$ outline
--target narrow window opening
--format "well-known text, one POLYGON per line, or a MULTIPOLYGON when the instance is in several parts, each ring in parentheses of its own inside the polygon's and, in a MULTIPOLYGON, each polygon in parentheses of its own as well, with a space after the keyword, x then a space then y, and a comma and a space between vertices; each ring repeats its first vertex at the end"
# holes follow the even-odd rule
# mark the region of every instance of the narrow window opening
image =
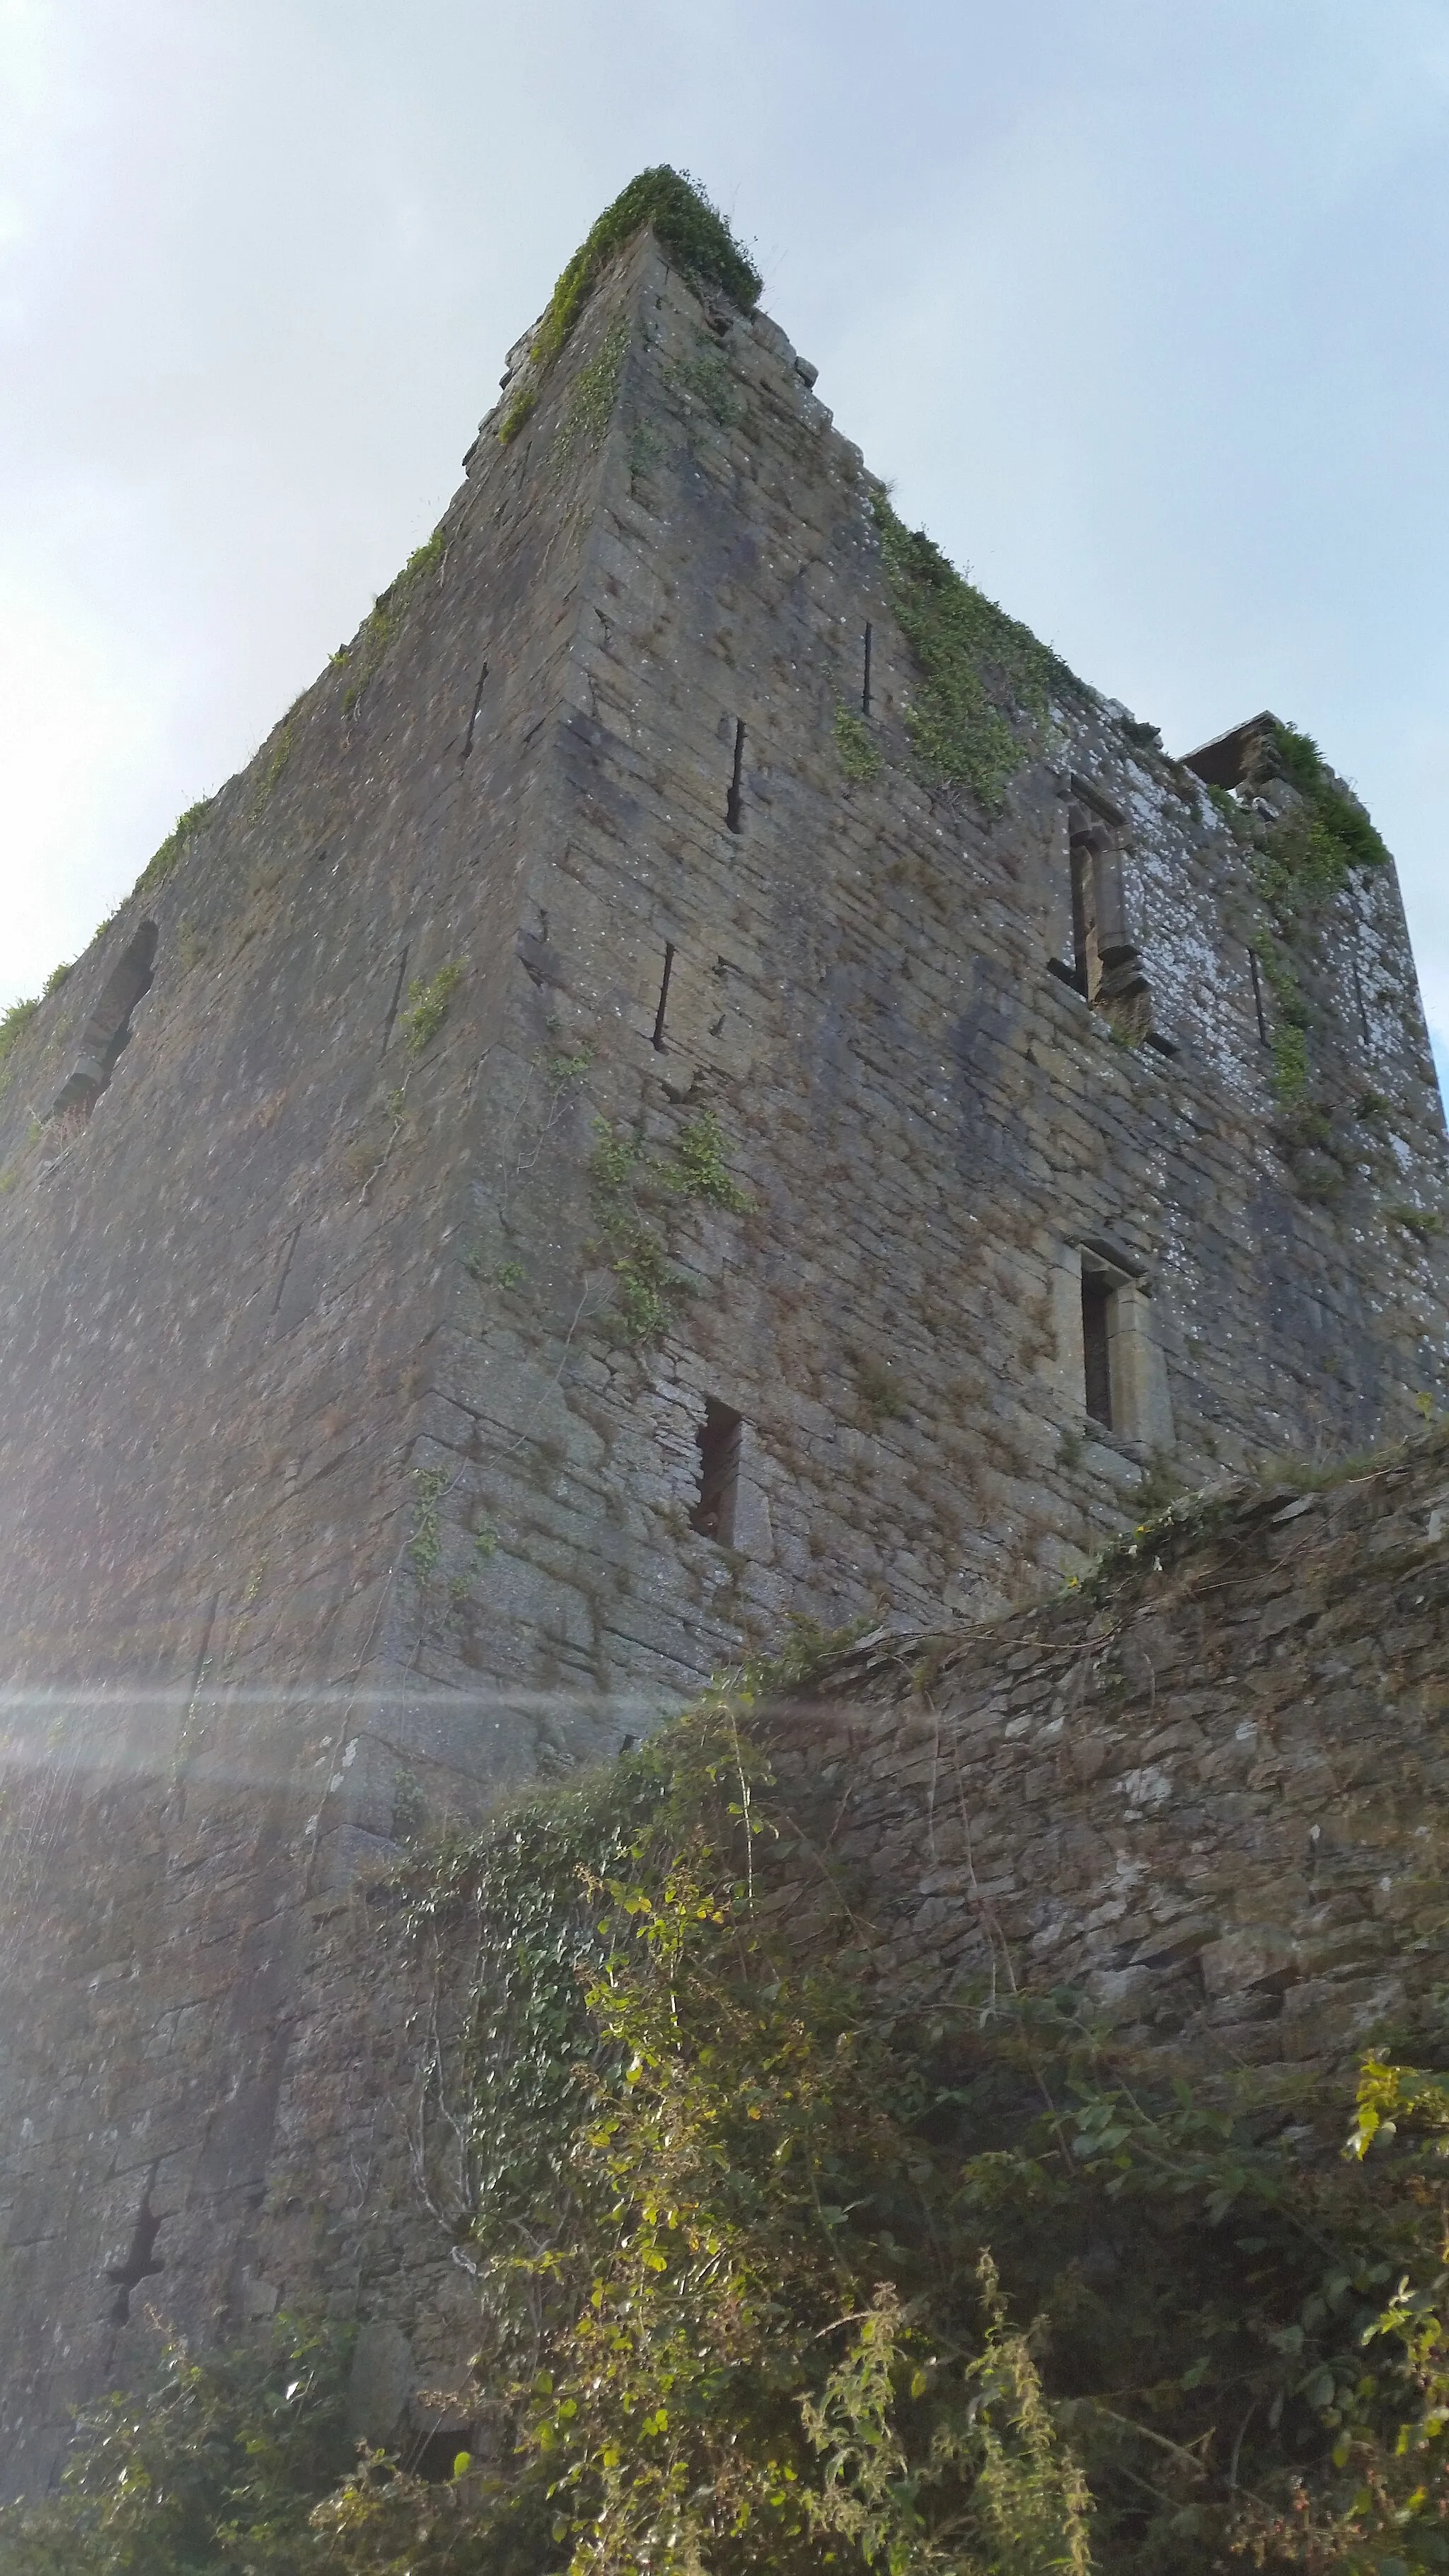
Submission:
POLYGON ((670 982, 675 954, 673 943, 666 943, 663 969, 658 1004, 651 1043, 657 1052, 665 1051, 665 1024, 670 982))
POLYGON ((1088 1416, 1110 1430, 1113 1426, 1110 1344, 1111 1283, 1104 1274, 1083 1266, 1081 1285, 1085 1408, 1088 1416))
POLYGON ((867 718, 872 715, 872 653, 873 633, 872 624, 867 621, 864 631, 863 658, 862 714, 867 718))
POLYGON ((1271 1042, 1264 1006, 1260 967, 1256 950, 1250 946, 1247 951, 1249 961, 1253 995, 1259 1040, 1262 1045, 1269 1046, 1271 1042))
POLYGON ((453 2424, 440 2429, 418 2434, 404 2453, 402 2465, 412 2475, 429 2484, 445 2484, 454 2479, 459 2452, 470 2452, 474 2437, 472 2426, 453 2424))
POLYGON ((461 756, 462 761, 466 761, 470 755, 484 688, 488 676, 489 666, 485 659, 477 681, 461 756))
POLYGON ((746 731, 744 721, 739 719, 736 726, 731 783, 727 797, 726 818, 727 828, 737 835, 742 831, 741 807, 742 769, 746 731))
POLYGON ((120 1056, 131 1038, 133 1011, 153 983, 158 934, 156 923, 143 922, 107 981, 95 1010, 82 1031, 79 1058, 52 1105, 51 1115, 71 1113, 82 1119, 88 1118, 97 1100, 108 1085, 120 1056))
POLYGON ((1127 890, 1120 841, 1124 818, 1099 793, 1074 777, 1068 824, 1074 962, 1069 977, 1092 1007, 1101 1010, 1123 1042, 1136 1046, 1153 1039, 1151 991, 1128 920, 1127 890))
POLYGON ((300 1224, 293 1229, 288 1237, 271 1309, 273 1316, 278 1312, 300 1236, 301 1228, 300 1224))
POLYGON ((386 1053, 400 1004, 408 961, 410 944, 405 944, 401 954, 385 1023, 380 1054, 386 1053))
POLYGON ((117 2287, 117 2295, 111 2311, 111 2322, 122 2326, 129 2321, 131 2292, 145 2279, 162 2272, 166 2265, 154 2254, 155 2243, 166 2214, 154 2214, 150 2204, 158 2167, 152 2166, 133 2228, 129 2249, 124 2259, 106 2267, 106 2279, 117 2287))
POLYGON ((1102 960, 1098 941, 1096 899, 1096 871, 1093 863, 1098 844, 1106 837, 1092 827, 1071 835, 1071 887, 1075 972, 1078 988, 1089 1002, 1096 1003, 1102 982, 1102 960))
POLYGON ((726 1547, 733 1542, 743 1428, 742 1416, 712 1398, 706 1400, 703 1420, 695 1434, 700 1454, 700 1480, 698 1500, 691 1514, 692 1529, 726 1547))

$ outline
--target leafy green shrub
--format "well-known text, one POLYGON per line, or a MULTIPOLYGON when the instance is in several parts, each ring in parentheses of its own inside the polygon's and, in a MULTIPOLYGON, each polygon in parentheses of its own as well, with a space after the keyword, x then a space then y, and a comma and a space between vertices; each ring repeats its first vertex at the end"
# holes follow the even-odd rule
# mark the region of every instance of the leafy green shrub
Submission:
POLYGON ((81 2418, 76 2448, 57 2496, 42 2503, 0 2508, 0 2569, 4 2576, 286 2576, 323 2562, 309 2522, 316 2501, 346 2475, 354 2451, 345 2430, 345 2339, 283 2317, 243 2345, 195 2357, 180 2343, 167 2349, 151 2387, 135 2396, 113 2396, 81 2418))

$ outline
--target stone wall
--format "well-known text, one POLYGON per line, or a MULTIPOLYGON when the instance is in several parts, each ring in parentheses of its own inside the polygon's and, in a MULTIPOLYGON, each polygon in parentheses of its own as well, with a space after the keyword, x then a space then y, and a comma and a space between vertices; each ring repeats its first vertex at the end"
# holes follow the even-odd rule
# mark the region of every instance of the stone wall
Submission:
MULTIPOLYGON (((881 1631, 854 1646, 794 1701, 755 1713, 776 1781, 760 1798, 772 1828, 754 1844, 755 1901, 801 1957, 818 1948, 908 2011, 962 1999, 1067 1990, 1127 2048, 1207 2079, 1247 2067, 1351 2070, 1370 2045, 1441 2061, 1449 1957, 1449 1433, 1438 1431, 1322 1490, 1226 1483, 1158 1524, 1088 1587, 964 1632, 881 1631)), ((468 2122, 467 2052, 457 2044, 478 1942, 467 1910, 433 1933, 405 1934, 382 1883, 319 1902, 300 2045, 292 2056, 254 2240, 256 2294, 270 2304, 321 2294, 361 2327, 355 2393, 358 2425, 415 2449, 437 2427, 487 2442, 466 2360, 477 2340, 477 2299, 453 2245, 470 2207, 452 2121, 468 2122)))
POLYGON ((1228 1484, 1151 1528, 1101 1581, 969 1635, 866 1640, 772 1730, 780 1787, 801 1839, 767 1901, 804 1931, 826 1878, 850 1900, 867 1972, 903 1999, 928 2003, 960 1985, 1071 1989, 1131 2047, 1166 2049, 1203 2068, 1305 2062, 1345 2066, 1372 2043, 1441 2048, 1449 1948, 1449 1436, 1439 1430, 1321 1490, 1228 1484))
MULTIPOLYGON (((485 421, 438 534, 239 776, 187 827, 24 1031, 0 1089, 0 1606, 7 1682, 0 2173, 6 2327, 0 2425, 14 2477, 45 2475, 73 2400, 125 2367, 146 2229, 177 2322, 218 2331, 278 2289, 263 2238, 281 2167, 356 2252, 339 2174, 367 2174, 371 2078, 345 2077, 340 2128, 308 2070, 332 2060, 339 1903, 352 1871, 528 1776, 612 1750, 794 1608, 832 1624, 883 1603, 920 1627, 988 1612, 1078 1566, 1165 1463, 1190 1478, 1281 1446, 1329 1450, 1402 1428, 1443 1377, 1445 1136, 1391 869, 1311 945, 1316 1082, 1342 1123, 1370 1092, 1377 1105, 1333 1198, 1312 1191, 1275 1094, 1248 951, 1265 933, 1243 850, 1201 786, 1117 706, 1065 685, 1045 720, 1016 711, 1022 762, 1000 814, 921 782, 905 728, 914 673, 883 570, 871 481, 776 324, 702 301, 644 237, 610 271, 515 441, 485 421), (1070 837, 1081 801, 1116 833, 1155 1039, 1138 1047, 1073 985, 1070 837), (1086 1413, 1081 1271, 1107 1260, 1134 1419, 1110 1431, 1086 1413), (696 1527, 706 1407, 741 1424, 730 1529, 696 1527), (849 774, 837 718, 860 707, 869 626, 875 777, 849 774), (446 969, 446 1012, 425 1044, 410 1011, 446 969)), ((294 2211, 281 2286, 362 2298, 362 2254, 300 2253, 294 2211)))

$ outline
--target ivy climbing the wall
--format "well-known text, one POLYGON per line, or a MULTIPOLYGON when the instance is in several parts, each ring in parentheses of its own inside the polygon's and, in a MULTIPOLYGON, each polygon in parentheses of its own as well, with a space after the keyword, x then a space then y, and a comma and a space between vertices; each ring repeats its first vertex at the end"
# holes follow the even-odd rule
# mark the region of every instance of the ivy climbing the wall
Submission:
POLYGON ((917 764, 933 784, 967 787, 988 811, 999 810, 1010 780, 1030 754, 1054 694, 1084 703, 1091 695, 1059 657, 961 576, 924 531, 908 531, 879 487, 871 497, 892 606, 920 673, 904 717, 917 764))

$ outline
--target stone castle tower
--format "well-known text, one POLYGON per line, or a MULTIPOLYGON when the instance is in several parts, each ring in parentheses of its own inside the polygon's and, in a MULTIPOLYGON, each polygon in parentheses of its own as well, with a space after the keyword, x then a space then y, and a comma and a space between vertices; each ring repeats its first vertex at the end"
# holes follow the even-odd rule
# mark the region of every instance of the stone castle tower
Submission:
POLYGON ((157 2285, 181 2325, 208 2333, 269 2305, 256 2239, 279 2155, 306 2162, 298 2095, 319 1924, 356 1869, 531 1775, 611 1752, 792 1613, 832 1625, 880 1610, 937 1627, 1056 1581, 1164 1492, 1279 1449, 1341 1450, 1403 1430, 1444 1379, 1446 1139, 1392 865, 1328 835, 1360 809, 1270 716, 1179 763, 902 530, 726 240, 680 183, 654 173, 614 210, 515 359, 439 529, 240 776, 183 821, 82 960, 8 1036, 0 1106, 0 1476, 6 1744, 0 2086, 3 2485, 47 2475, 72 2402, 122 2370, 132 2314, 157 2285))

